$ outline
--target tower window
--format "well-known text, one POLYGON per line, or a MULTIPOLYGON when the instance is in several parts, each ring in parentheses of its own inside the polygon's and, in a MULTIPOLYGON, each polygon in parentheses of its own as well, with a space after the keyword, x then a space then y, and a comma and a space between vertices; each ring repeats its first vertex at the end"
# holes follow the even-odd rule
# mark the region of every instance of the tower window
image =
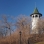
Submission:
POLYGON ((38 15, 34 16, 37 17, 38 17, 38 15))
POLYGON ((33 17, 34 19, 34 14, 33 17))

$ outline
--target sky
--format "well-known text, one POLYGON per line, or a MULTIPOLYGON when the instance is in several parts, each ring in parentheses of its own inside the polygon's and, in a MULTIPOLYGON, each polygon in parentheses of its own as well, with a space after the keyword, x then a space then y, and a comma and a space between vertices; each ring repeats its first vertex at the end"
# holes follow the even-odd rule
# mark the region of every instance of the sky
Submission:
POLYGON ((35 2, 36 2, 36 6, 38 9, 41 14, 42 12, 43 17, 44 15, 44 0, 0 0, 0 17, 1 15, 5 15, 16 16, 14 17, 21 15, 21 14, 24 15, 30 16, 30 14, 32 14, 34 10, 35 6, 35 2))

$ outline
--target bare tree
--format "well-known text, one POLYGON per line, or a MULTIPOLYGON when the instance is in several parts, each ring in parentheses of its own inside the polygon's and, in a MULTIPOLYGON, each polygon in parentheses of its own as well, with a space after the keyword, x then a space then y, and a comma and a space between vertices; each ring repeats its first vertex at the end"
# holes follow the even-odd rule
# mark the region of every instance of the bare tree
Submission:
POLYGON ((4 32, 2 31, 4 31, 2 27, 2 21, 0 19, 0 37, 3 37, 4 32))
POLYGON ((26 38, 30 33, 30 17, 23 15, 19 15, 21 16, 18 16, 15 23, 16 29, 20 30, 21 32, 22 30, 22 37, 21 38, 23 43, 25 43, 26 39, 26 38))
POLYGON ((18 29, 22 30, 26 31, 25 30, 29 29, 30 31, 30 17, 23 15, 21 15, 18 17, 17 18, 15 25, 18 29))
POLYGON ((42 33, 44 33, 44 17, 42 20, 41 18, 41 23, 42 33))
POLYGON ((43 21, 44 17, 42 20, 41 18, 38 22, 38 29, 37 27, 39 34, 43 34, 44 32, 44 19, 43 21))
MULTIPOLYGON (((3 15, 2 18, 2 23, 3 23, 2 27, 4 28, 5 32, 5 37, 9 31, 10 33, 10 37, 11 35, 11 31, 13 31, 12 26, 12 22, 9 22, 9 20, 7 16, 3 15)), ((11 20, 10 19, 10 21, 11 21, 11 20)))

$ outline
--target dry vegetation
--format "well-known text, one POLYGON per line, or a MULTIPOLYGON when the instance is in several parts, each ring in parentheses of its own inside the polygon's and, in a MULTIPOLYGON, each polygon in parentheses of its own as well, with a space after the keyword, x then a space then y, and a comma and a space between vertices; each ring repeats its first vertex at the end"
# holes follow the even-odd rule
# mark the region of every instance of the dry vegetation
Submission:
POLYGON ((30 25, 31 25, 30 21, 30 17, 23 15, 21 15, 16 18, 12 17, 8 17, 4 15, 5 16, 1 17, 0 24, 0 44, 20 44, 20 32, 19 34, 20 30, 22 32, 21 35, 21 44, 33 44, 39 42, 44 41, 44 20, 42 19, 40 20, 38 24, 39 34, 30 34, 31 30, 30 25), (15 31, 14 32, 14 30, 15 30, 15 31))

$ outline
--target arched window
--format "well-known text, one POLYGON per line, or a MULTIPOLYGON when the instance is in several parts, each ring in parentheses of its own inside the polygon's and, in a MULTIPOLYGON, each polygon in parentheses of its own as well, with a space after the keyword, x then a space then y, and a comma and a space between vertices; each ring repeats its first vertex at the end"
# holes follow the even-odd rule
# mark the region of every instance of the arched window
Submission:
POLYGON ((35 15, 35 17, 38 17, 38 15, 35 15))

